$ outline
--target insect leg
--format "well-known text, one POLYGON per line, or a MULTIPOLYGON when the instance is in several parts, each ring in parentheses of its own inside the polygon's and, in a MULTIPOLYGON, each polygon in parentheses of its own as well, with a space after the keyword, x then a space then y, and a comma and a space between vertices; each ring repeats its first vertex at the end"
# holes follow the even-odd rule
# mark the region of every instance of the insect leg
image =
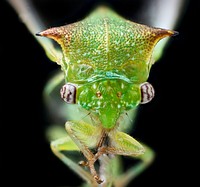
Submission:
POLYGON ((66 156, 68 155, 67 153, 80 151, 78 147, 76 145, 71 139, 69 136, 55 140, 51 142, 51 148, 54 154, 63 162, 71 169, 76 173, 84 180, 89 184, 92 186, 96 187, 97 185, 96 180, 95 182, 92 176, 89 172, 85 170, 80 166, 78 165, 76 161, 72 161, 74 160, 69 158, 71 157, 66 156))
POLYGON ((133 138, 127 134, 123 132, 117 131, 111 131, 108 136, 109 138, 109 143, 107 147, 102 147, 102 150, 99 152, 103 151, 105 153, 116 155, 118 155, 129 156, 140 160, 140 162, 136 164, 131 168, 115 180, 116 187, 126 186, 129 182, 137 176, 151 164, 154 158, 154 151, 152 150, 148 147, 142 144, 141 144, 133 138))
POLYGON ((102 130, 100 126, 94 126, 89 124, 82 121, 77 122, 73 121, 68 121, 67 123, 66 121, 65 127, 68 133, 71 138, 75 143, 81 151, 87 160, 87 164, 83 164, 88 166, 93 177, 97 183, 101 183, 103 182, 98 175, 95 168, 94 164, 98 158, 95 157, 95 156, 90 149, 95 148, 99 142, 102 134, 102 130))
MULTIPOLYGON (((155 157, 155 153, 152 149, 148 147, 143 144, 143 145, 145 149, 145 153, 140 156, 136 157, 138 159, 140 159, 139 163, 136 164, 129 169, 116 179, 114 183, 117 184, 114 186, 119 187, 123 187, 130 183, 133 179, 143 172, 146 168, 150 166, 153 161, 155 157)), ((136 158, 134 156, 132 157, 136 158)))
POLYGON ((39 15, 39 14, 32 4, 30 0, 7 0, 8 2, 13 8, 17 13, 22 22, 24 23, 27 28, 30 32, 35 38, 39 43, 45 51, 50 60, 59 64, 62 58, 62 54, 61 51, 56 48, 55 47, 53 41, 47 38, 45 38, 41 39, 41 38, 36 36, 36 32, 37 33, 43 30, 47 27, 42 20, 42 19, 39 15))

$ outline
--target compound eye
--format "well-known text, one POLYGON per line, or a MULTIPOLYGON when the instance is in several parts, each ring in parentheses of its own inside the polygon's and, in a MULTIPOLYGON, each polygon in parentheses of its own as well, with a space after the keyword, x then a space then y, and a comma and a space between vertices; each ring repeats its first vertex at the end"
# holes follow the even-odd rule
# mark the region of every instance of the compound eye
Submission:
POLYGON ((76 86, 72 84, 67 83, 66 85, 65 83, 64 87, 63 85, 60 91, 61 97, 65 102, 71 104, 75 104, 76 102, 76 86))
POLYGON ((153 87, 150 83, 146 82, 140 85, 141 95, 141 102, 139 103, 144 104, 145 104, 151 101, 155 95, 155 92, 153 87))

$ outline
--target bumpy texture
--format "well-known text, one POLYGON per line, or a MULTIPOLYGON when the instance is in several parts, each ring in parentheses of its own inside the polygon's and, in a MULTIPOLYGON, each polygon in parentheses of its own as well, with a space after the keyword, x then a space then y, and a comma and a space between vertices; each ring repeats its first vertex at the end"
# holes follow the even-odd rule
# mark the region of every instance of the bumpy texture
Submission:
POLYGON ((154 28, 144 25, 129 21, 121 17, 109 9, 104 7, 100 7, 87 17, 81 21, 64 26, 49 29, 40 33, 40 35, 54 39, 60 44, 63 54, 63 58, 61 64, 65 77, 66 83, 71 83, 76 85, 77 89, 75 99, 79 105, 89 111, 97 117, 104 128, 109 129, 115 127, 121 114, 137 106, 142 100, 141 96, 140 85, 148 79, 150 68, 153 63, 152 54, 154 48, 158 41, 164 37, 174 35, 173 31, 158 28, 154 28))

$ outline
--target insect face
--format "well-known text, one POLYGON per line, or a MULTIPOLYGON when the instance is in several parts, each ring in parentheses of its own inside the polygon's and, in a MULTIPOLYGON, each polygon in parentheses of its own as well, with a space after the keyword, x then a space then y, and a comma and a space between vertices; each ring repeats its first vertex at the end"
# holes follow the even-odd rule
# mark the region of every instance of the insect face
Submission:
POLYGON ((117 80, 113 80, 106 79, 104 80, 98 81, 91 83, 81 85, 77 85, 70 83, 65 84, 60 91, 61 97, 66 103, 71 104, 78 104, 82 108, 87 110, 99 118, 102 125, 106 128, 111 128, 115 126, 118 120, 123 113, 129 110, 134 109, 139 103, 143 104, 151 101, 154 96, 154 90, 151 84, 147 82, 141 84, 137 84, 127 83, 126 81, 115 79, 117 80))

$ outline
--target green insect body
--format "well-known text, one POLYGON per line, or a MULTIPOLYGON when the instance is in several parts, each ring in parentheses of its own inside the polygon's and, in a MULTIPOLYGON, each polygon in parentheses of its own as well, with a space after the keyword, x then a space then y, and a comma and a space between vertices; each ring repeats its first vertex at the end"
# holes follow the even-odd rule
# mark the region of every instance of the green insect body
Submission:
MULTIPOLYGON (((63 142, 52 143, 52 148, 55 154, 72 168, 74 166, 78 170, 77 173, 94 187, 96 182, 100 184, 110 179, 102 179, 96 170, 95 165, 96 161, 104 155, 120 155, 136 157, 144 156, 140 158, 146 160, 145 153, 146 147, 124 132, 119 131, 123 128, 124 122, 124 117, 128 112, 133 110, 141 103, 148 103, 154 96, 154 91, 152 85, 146 82, 149 76, 150 68, 154 62, 153 51, 156 44, 163 38, 174 35, 174 31, 151 27, 126 20, 108 8, 100 7, 83 20, 69 25, 51 28, 36 34, 53 39, 60 44, 63 54, 62 59, 56 59, 64 74, 66 84, 61 88, 61 97, 70 105, 76 105, 88 114, 91 118, 91 122, 87 122, 83 120, 78 121, 74 120, 66 122, 66 129, 72 141, 73 147, 71 150, 80 150, 83 154, 86 160, 80 165, 89 167, 90 174, 81 169, 83 167, 71 165, 71 162, 66 160, 60 152, 69 149, 69 145, 67 145, 67 141, 63 142)), ((144 169, 142 166, 138 171, 144 169)))
POLYGON ((59 62, 65 75, 65 82, 76 84, 77 89, 76 102, 85 109, 96 115, 101 119, 101 123, 104 128, 109 129, 115 127, 117 120, 122 113, 135 107, 140 103, 141 99, 140 84, 146 81, 149 75, 150 68, 153 62, 151 56, 154 47, 157 42, 164 37, 172 35, 174 32, 166 30, 152 28, 125 20, 114 13, 101 8, 82 21, 65 26, 50 29, 40 33, 40 35, 55 39, 62 47, 64 57, 62 62, 59 62))

